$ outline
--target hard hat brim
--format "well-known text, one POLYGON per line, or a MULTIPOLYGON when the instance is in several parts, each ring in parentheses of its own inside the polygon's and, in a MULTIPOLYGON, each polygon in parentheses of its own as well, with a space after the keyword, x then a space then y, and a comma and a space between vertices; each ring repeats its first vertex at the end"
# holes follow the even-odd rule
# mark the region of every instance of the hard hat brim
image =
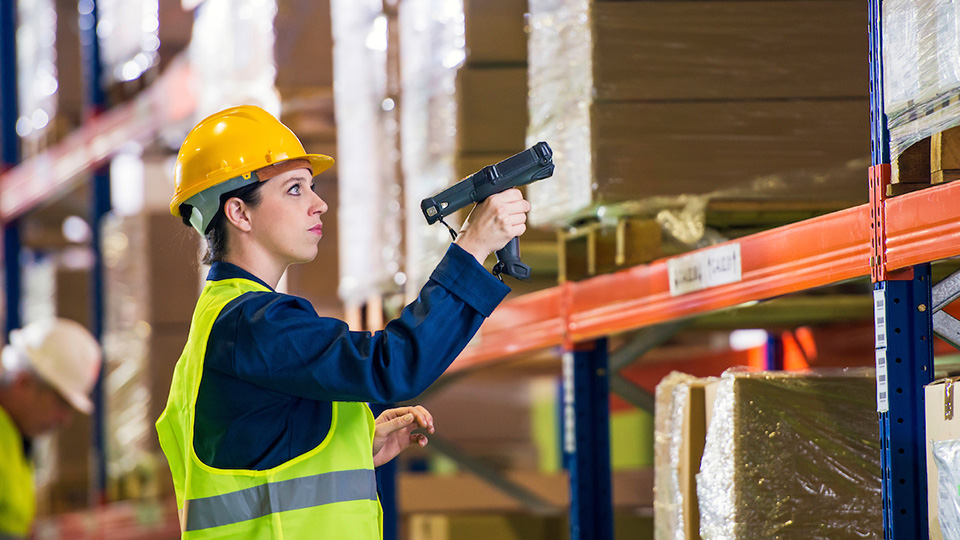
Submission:
MULTIPOLYGON (((249 171, 243 169, 232 171, 227 175, 221 174, 210 174, 204 182, 199 182, 191 189, 178 192, 170 203, 170 210, 172 215, 181 217, 180 205, 195 195, 211 187, 219 184, 231 178, 248 174, 262 167, 251 167, 249 171)), ((321 154, 306 154, 297 156, 292 156, 276 162, 280 163, 295 160, 307 160, 310 164, 312 175, 316 176, 329 169, 334 165, 333 157, 321 154)))

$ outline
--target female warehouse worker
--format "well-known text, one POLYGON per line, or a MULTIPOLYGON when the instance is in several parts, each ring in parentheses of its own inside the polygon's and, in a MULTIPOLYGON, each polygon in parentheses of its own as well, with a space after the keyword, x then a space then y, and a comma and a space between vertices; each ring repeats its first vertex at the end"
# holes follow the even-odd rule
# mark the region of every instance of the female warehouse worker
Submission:
POLYGON ((375 539, 382 537, 381 508, 377 499, 374 467, 390 460, 412 442, 425 444, 423 436, 410 433, 418 425, 432 432, 433 420, 423 407, 392 409, 375 420, 365 402, 395 402, 414 398, 442 374, 509 290, 479 264, 525 230, 525 213, 531 208, 517 190, 506 191, 477 206, 455 243, 448 250, 417 299, 380 333, 351 332, 343 321, 319 317, 307 300, 274 291, 286 267, 315 258, 327 204, 313 190, 312 178, 333 164, 329 156, 307 154, 293 132, 259 107, 243 106, 225 110, 202 121, 189 133, 178 154, 171 211, 198 230, 206 239, 211 267, 194 314, 186 346, 176 367, 167 405, 156 426, 172 472, 184 538, 375 539))

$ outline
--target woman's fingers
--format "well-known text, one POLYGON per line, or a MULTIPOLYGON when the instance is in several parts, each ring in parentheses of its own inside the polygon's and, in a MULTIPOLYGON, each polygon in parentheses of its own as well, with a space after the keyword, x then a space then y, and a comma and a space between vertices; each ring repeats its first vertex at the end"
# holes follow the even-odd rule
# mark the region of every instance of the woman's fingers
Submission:
POLYGON ((428 443, 428 439, 425 435, 417 433, 419 434, 412 434, 410 437, 410 444, 415 444, 421 447, 425 447, 428 443))
POLYGON ((431 433, 435 431, 433 418, 431 413, 427 409, 420 405, 413 407, 414 413, 417 417, 419 426, 431 433))
POLYGON ((431 433, 435 432, 433 416, 424 406, 400 407, 384 411, 377 419, 377 424, 382 424, 386 423, 390 424, 390 428, 387 432, 389 433, 408 426, 415 421, 419 427, 427 430, 431 433))

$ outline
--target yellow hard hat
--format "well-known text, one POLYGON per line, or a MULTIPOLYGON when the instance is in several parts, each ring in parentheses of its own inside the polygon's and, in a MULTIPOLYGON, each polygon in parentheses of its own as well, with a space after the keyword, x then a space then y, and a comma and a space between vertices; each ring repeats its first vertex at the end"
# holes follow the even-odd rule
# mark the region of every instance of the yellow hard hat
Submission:
POLYGON ((191 130, 182 144, 177 158, 175 170, 175 192, 169 207, 173 216, 180 216, 180 204, 190 203, 196 215, 191 217, 191 222, 203 234, 213 215, 219 208, 219 195, 260 180, 253 173, 259 169, 285 161, 299 159, 308 161, 314 176, 332 167, 333 159, 326 155, 306 153, 300 141, 290 129, 266 111, 256 106, 244 105, 223 110, 206 118, 191 130))

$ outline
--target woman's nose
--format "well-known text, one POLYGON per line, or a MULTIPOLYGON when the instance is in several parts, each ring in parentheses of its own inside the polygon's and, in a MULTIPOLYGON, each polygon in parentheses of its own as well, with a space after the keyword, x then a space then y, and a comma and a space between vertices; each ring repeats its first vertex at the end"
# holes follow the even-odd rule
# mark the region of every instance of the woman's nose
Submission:
POLYGON ((316 195, 316 200, 314 204, 314 213, 320 214, 324 214, 328 210, 328 206, 326 202, 318 195, 316 195))

